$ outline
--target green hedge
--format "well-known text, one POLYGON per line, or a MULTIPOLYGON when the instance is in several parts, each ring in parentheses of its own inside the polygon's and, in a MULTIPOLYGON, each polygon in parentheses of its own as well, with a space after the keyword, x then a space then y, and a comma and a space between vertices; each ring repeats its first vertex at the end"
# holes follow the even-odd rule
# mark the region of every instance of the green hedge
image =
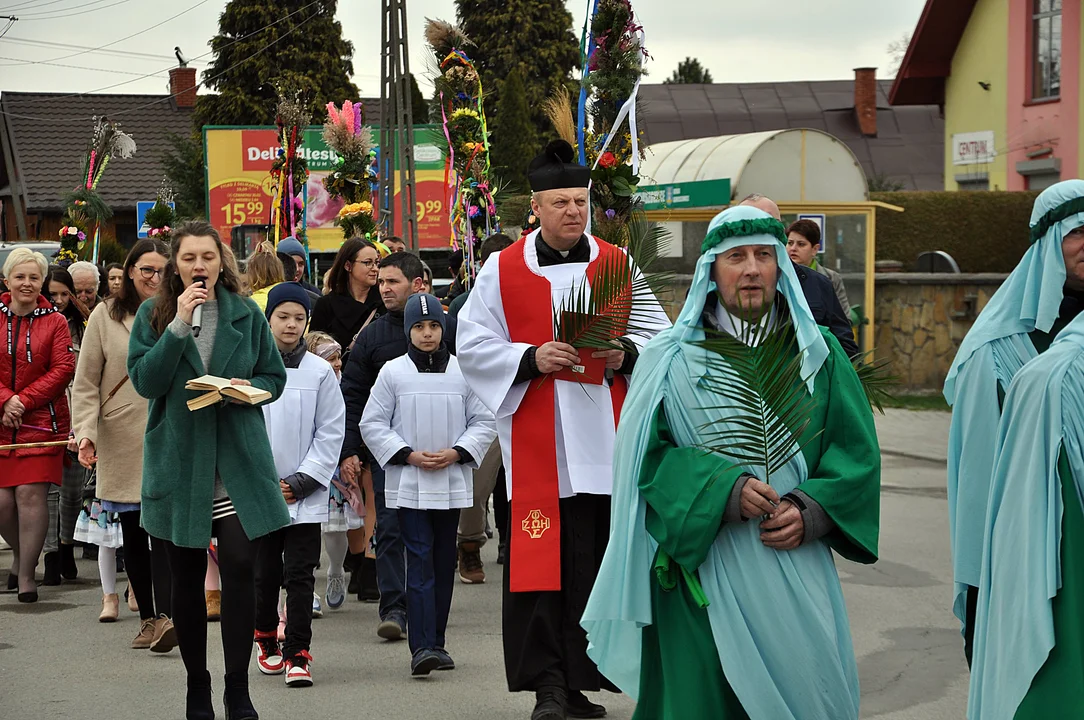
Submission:
POLYGON ((871 199, 903 207, 903 213, 882 209, 877 210, 876 260, 901 260, 905 271, 913 270, 918 255, 925 251, 942 250, 953 256, 963 273, 1008 273, 1014 268, 1029 245, 1029 221, 1036 192, 871 192, 871 199))

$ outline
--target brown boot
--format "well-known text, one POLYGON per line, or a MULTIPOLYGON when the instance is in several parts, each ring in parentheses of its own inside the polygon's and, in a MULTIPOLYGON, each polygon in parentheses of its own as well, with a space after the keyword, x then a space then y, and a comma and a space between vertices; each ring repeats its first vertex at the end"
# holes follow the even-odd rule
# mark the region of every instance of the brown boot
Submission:
POLYGON ((206 591, 206 600, 207 620, 210 622, 219 621, 221 616, 221 591, 217 590, 206 591))
POLYGON ((128 609, 133 613, 138 613, 139 611, 138 604, 135 596, 134 591, 129 583, 125 593, 127 600, 128 609))
POLYGON ((480 554, 481 543, 476 542, 461 542, 458 549, 458 561, 459 575, 462 582, 468 584, 484 584, 486 577, 480 554))
POLYGON ((133 640, 131 646, 134 649, 149 649, 154 638, 156 629, 155 623, 155 619, 151 618, 142 621, 139 633, 133 640))
POLYGON ((103 605, 98 620, 103 623, 109 623, 114 622, 118 619, 119 613, 119 596, 115 593, 103 595, 103 605))
POLYGON ((171 651, 177 644, 177 640, 176 631, 171 620, 164 615, 160 615, 154 622, 155 632, 149 648, 152 652, 163 653, 171 651))

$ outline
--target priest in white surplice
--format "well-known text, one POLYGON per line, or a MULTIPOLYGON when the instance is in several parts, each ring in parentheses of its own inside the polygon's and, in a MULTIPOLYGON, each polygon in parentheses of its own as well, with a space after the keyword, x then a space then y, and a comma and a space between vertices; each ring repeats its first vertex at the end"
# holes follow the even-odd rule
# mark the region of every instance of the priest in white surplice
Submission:
POLYGON ((554 339, 554 315, 572 293, 586 286, 616 258, 624 251, 584 233, 589 213, 589 169, 573 162, 573 147, 557 140, 531 162, 528 175, 533 193, 532 207, 542 226, 486 263, 459 318, 457 356, 463 373, 476 395, 495 413, 510 499, 510 544, 504 582, 503 627, 506 674, 510 691, 536 691, 536 706, 531 720, 602 717, 606 709, 589 701, 582 691, 615 690, 586 655, 586 636, 579 624, 609 537, 611 468, 616 422, 639 347, 670 322, 654 297, 637 298, 635 332, 620 339, 611 351, 578 350, 554 339), (645 299, 650 308, 645 322, 645 299))

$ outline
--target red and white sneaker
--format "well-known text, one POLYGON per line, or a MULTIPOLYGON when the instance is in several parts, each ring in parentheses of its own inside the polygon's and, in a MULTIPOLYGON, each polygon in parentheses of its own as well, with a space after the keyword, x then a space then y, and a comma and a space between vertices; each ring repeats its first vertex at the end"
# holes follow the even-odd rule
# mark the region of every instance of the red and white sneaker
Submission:
POLYGON ((256 631, 254 639, 257 652, 257 662, 260 672, 267 675, 276 675, 284 672, 285 667, 276 631, 265 632, 256 631))
POLYGON ((313 683, 310 667, 312 658, 309 652, 304 650, 285 661, 286 672, 285 685, 292 687, 310 687, 313 683))

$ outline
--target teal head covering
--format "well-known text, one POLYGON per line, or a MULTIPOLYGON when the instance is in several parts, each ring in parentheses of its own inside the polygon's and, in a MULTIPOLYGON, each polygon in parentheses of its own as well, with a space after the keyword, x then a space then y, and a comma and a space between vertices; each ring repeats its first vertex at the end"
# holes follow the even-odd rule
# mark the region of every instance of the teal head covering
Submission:
POLYGON ((1075 229, 1084 225, 1084 180, 1073 179, 1058 183, 1044 190, 1036 199, 1030 221, 1032 244, 1018 265, 991 299, 966 336, 953 362, 945 382, 944 395, 950 405, 955 404, 957 375, 964 364, 979 348, 993 341, 1036 330, 1049 332, 1059 314, 1066 274, 1061 245, 1065 236, 1075 229))
POLYGON ((703 252, 697 263, 686 302, 670 333, 679 342, 695 341, 698 332, 702 338, 701 316, 710 293, 717 291, 713 276, 714 262, 717 256, 735 247, 750 245, 768 245, 775 248, 779 272, 777 292, 785 298, 791 314, 799 347, 804 353, 802 377, 806 379, 812 393, 814 378, 828 356, 828 348, 814 320, 792 263, 785 250, 786 240, 785 229, 782 223, 761 210, 747 206, 735 206, 721 212, 710 222, 707 235, 702 246, 703 252))

